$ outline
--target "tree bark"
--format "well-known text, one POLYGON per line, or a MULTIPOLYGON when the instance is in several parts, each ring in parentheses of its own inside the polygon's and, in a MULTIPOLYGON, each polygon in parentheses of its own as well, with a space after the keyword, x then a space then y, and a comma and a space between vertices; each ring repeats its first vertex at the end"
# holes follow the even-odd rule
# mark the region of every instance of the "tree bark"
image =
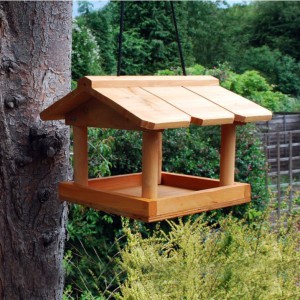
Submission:
POLYGON ((63 270, 62 261, 65 235, 66 205, 58 201, 57 184, 68 177, 68 162, 69 130, 60 122, 42 122, 39 117, 39 113, 50 104, 65 95, 70 89, 71 18, 71 2, 59 1, 28 1, 20 2, 0 1, 0 8, 0 300, 30 299, 61 299, 63 287, 63 270))

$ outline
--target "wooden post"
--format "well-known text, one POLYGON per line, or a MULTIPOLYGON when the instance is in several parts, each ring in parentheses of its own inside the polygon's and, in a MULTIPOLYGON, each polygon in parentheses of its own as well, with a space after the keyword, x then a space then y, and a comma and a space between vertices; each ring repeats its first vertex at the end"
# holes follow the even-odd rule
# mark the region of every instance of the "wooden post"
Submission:
POLYGON ((88 154, 87 131, 87 127, 85 127, 73 126, 73 138, 74 142, 73 146, 74 154, 74 179, 75 183, 86 186, 88 185, 88 154))
POLYGON ((158 132, 157 135, 158 133, 158 185, 161 184, 161 180, 162 164, 162 154, 163 156, 162 149, 162 132, 158 132))
POLYGON ((152 132, 143 132, 142 160, 142 197, 145 198, 153 199, 157 198, 157 190, 159 179, 159 173, 160 175, 159 166, 159 156, 161 140, 161 132, 150 131, 152 132))
POLYGON ((236 137, 236 125, 232 124, 222 125, 221 132, 221 149, 220 172, 220 186, 232 185, 234 182, 235 160, 236 137))

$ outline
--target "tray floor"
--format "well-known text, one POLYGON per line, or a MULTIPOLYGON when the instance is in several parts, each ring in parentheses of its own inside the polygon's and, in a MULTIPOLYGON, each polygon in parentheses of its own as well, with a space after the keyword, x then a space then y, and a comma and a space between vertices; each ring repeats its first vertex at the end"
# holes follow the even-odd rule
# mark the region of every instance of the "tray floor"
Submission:
MULTIPOLYGON (((171 196, 178 196, 186 194, 190 192, 193 192, 193 190, 175 187, 171 186, 163 185, 158 185, 158 198, 161 198, 171 196)), ((129 196, 136 197, 141 197, 142 193, 142 187, 140 186, 134 186, 136 187, 132 187, 117 189, 113 191, 115 192, 129 196)))

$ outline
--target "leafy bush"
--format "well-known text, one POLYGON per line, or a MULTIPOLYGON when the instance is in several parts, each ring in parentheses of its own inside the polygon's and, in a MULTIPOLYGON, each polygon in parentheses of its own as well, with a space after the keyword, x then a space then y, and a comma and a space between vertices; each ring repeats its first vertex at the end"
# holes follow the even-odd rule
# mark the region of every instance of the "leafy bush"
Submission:
POLYGON ((300 63, 295 60, 295 59, 288 55, 284 55, 278 50, 272 50, 267 46, 261 46, 263 47, 253 48, 253 47, 245 51, 242 58, 239 62, 239 66, 236 66, 237 70, 244 72, 247 70, 257 70, 267 78, 269 82, 275 85, 275 89, 281 92, 286 94, 290 94, 295 96, 300 95, 300 63))
POLYGON ((221 85, 243 96, 248 98, 269 109, 275 112, 280 112, 295 111, 297 108, 297 100, 286 95, 280 92, 274 92, 272 86, 269 85, 264 77, 260 75, 257 71, 247 71, 240 75, 231 73, 229 77, 221 85))
POLYGON ((99 75, 103 73, 101 67, 101 58, 99 54, 100 50, 95 38, 92 33, 90 29, 84 25, 82 21, 73 21, 72 40, 72 79, 77 80, 83 76, 87 75, 99 75))
POLYGON ((269 222, 269 215, 265 215, 259 222, 250 224, 243 220, 238 220, 230 216, 223 219, 216 225, 209 225, 203 216, 193 221, 181 222, 169 222, 170 230, 167 234, 159 228, 148 238, 144 239, 139 232, 131 229, 125 221, 124 229, 129 243, 121 252, 121 266, 127 277, 125 282, 120 285, 120 290, 116 298, 121 300, 190 299, 237 299, 242 300, 255 299, 259 300, 280 299, 300 299, 300 287, 299 283, 300 273, 300 254, 299 250, 300 240, 299 224, 300 218, 289 218, 286 223, 282 221, 274 227, 269 222))

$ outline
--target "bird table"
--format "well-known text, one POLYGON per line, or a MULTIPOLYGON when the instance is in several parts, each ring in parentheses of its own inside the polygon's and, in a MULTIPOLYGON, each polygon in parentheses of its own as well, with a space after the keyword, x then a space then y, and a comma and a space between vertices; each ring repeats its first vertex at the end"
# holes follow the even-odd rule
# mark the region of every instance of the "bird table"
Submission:
POLYGON ((73 127, 74 147, 74 181, 59 183, 59 199, 80 204, 107 212, 148 222, 157 221, 250 202, 251 196, 250 184, 234 182, 236 134, 236 126, 251 122, 266 121, 272 118, 271 112, 255 103, 219 86, 219 80, 211 76, 90 76, 79 79, 77 88, 50 106, 41 113, 41 120, 55 120, 64 119, 66 124, 73 127), (162 171, 162 133, 164 129, 187 127, 192 124, 202 126, 221 125, 221 144, 220 173, 219 179, 215 179, 171 173, 162 171), (88 179, 88 148, 87 127, 109 128, 142 131, 143 138, 142 151, 142 172, 131 174, 92 179, 88 179))

